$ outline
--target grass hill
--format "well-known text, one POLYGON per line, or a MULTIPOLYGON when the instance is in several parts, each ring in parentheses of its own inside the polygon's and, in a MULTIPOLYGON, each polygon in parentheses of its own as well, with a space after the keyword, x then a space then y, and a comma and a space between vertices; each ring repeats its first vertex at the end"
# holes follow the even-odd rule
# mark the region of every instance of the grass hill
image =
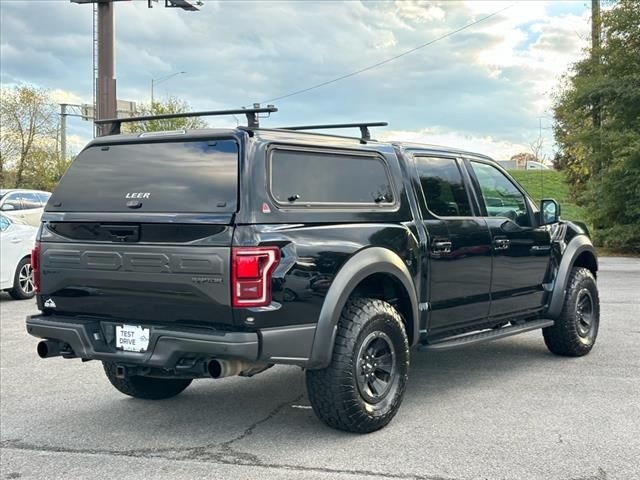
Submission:
POLYGON ((569 195, 569 188, 567 184, 563 173, 555 170, 510 170, 509 172, 525 189, 538 203, 543 198, 553 198, 559 202, 561 206, 561 217, 567 220, 577 220, 586 221, 586 216, 583 208, 576 205, 569 195))

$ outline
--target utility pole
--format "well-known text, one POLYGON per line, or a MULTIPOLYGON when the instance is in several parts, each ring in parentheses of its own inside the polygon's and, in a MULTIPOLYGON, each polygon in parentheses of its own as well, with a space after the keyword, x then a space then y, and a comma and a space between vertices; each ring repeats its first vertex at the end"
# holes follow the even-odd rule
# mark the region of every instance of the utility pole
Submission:
MULTIPOLYGON (((70 104, 64 103, 60 105, 59 140, 60 154, 62 159, 67 159, 67 117, 73 117, 79 118, 85 121, 89 121, 94 122, 95 118, 95 110, 93 104, 70 104)), ((115 117, 121 118, 134 115, 136 111, 136 106, 135 102, 125 101, 119 101, 115 117)))
MULTIPOLYGON (((594 69, 598 69, 600 65, 601 47, 601 25, 600 0, 592 0, 591 36, 592 43, 591 52, 592 61, 594 69)), ((592 119, 593 127, 599 129, 601 125, 601 111, 600 98, 596 95, 593 99, 592 119)))
MULTIPOLYGON (((544 177, 543 168, 540 168, 541 176, 540 174, 541 186, 541 197, 544 198, 544 177)), ((538 117, 539 125, 539 143, 541 147, 542 145, 542 117, 538 117)), ((541 162, 539 158, 537 159, 543 166, 544 164, 543 160, 541 162)))
MULTIPOLYGON (((102 1, 97 3, 97 24, 98 54, 97 84, 96 88, 97 96, 97 106, 96 119, 116 118, 116 91, 115 68, 114 21, 113 1, 102 1)), ((98 127, 98 134, 103 135, 107 134, 110 127, 109 125, 102 125, 98 127)))
MULTIPOLYGON (((95 120, 116 118, 117 112, 115 65, 114 8, 113 3, 120 0, 70 0, 71 3, 86 4, 97 4, 97 30, 96 35, 98 55, 97 64, 97 76, 95 80, 96 94, 96 104, 95 120)), ((165 0, 165 8, 179 8, 189 11, 197 11, 202 2, 198 0, 165 0)), ((109 133, 110 125, 100 125, 97 129, 98 135, 105 135, 109 133)), ((153 0, 148 0, 148 8, 152 7, 153 0)))
POLYGON ((60 144, 61 160, 65 161, 66 157, 66 126, 67 108, 67 104, 60 104, 60 144))
POLYGON ((599 52, 601 40, 601 29, 600 6, 600 0, 592 0, 592 19, 591 23, 592 51, 592 58, 599 63, 599 52))

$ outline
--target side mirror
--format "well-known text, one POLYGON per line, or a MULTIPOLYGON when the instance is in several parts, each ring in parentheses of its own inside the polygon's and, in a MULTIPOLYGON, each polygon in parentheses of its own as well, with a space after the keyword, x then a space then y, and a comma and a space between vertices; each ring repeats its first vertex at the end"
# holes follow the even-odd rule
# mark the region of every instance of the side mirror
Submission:
POLYGON ((540 205, 540 224, 544 225, 556 223, 559 221, 561 211, 559 203, 553 199, 542 199, 540 205))
POLYGON ((11 211, 15 210, 15 206, 12 204, 6 203, 5 205, 4 203, 0 209, 3 211, 11 211))

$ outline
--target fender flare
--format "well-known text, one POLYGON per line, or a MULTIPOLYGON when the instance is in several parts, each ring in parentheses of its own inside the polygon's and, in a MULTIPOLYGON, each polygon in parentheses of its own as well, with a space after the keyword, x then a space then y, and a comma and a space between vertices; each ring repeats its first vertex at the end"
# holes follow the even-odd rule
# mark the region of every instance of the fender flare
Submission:
POLYGON ((585 235, 578 235, 571 240, 567 245, 563 253, 562 259, 558 268, 547 313, 550 317, 555 319, 561 314, 567 287, 567 284, 570 273, 578 257, 586 251, 592 254, 597 264, 597 254, 589 238, 585 235))
POLYGON ((409 296, 414 317, 405 319, 412 330, 413 345, 419 340, 419 314, 418 301, 412 277, 407 267, 400 257, 392 251, 382 247, 371 247, 360 251, 351 257, 342 267, 334 279, 327 293, 319 316, 309 361, 307 367, 314 369, 324 368, 329 365, 331 360, 337 327, 342 311, 352 293, 361 281, 372 274, 381 273, 391 274, 403 285, 409 296))

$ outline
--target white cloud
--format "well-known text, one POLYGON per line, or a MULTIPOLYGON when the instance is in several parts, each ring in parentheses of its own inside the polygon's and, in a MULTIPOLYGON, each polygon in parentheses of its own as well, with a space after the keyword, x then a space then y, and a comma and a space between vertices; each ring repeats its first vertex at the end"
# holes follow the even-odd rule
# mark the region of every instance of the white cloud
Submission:
POLYGON ((435 20, 442 21, 445 19, 446 13, 442 6, 436 4, 432 1, 420 0, 396 0, 395 5, 396 12, 400 18, 414 22, 427 22, 435 20))
POLYGON ((451 131, 447 131, 441 128, 430 128, 417 131, 386 131, 376 136, 381 140, 392 141, 402 141, 441 146, 454 146, 458 149, 483 154, 497 160, 509 160, 514 154, 530 151, 527 145, 509 142, 496 139, 490 136, 481 136, 467 135, 459 132, 451 131))
MULTIPOLYGON (((118 98, 148 103, 151 80, 180 70, 188 73, 158 85, 156 96, 161 99, 173 94, 189 102, 194 110, 235 107, 269 99, 325 81, 402 53, 509 5, 505 2, 400 1, 394 2, 209 2, 197 13, 157 7, 149 10, 144 2, 116 2, 116 14, 118 98)), ((276 102, 280 109, 265 125, 366 120, 387 120, 395 131, 459 147, 475 149, 501 158, 537 136, 538 116, 549 109, 550 94, 558 78, 579 55, 588 26, 588 13, 582 4, 534 1, 518 3, 487 20, 437 43, 363 74, 276 102)), ((90 103, 92 94, 91 29, 91 6, 60 2, 41 2, 39 16, 33 16, 27 2, 0 2, 1 16, 0 42, 3 83, 31 82, 56 91, 57 98, 74 103, 90 103)), ((91 137, 90 125, 80 121, 68 121, 70 135, 91 137)))
POLYGON ((67 151, 71 154, 76 154, 81 151, 88 142, 91 139, 80 135, 73 134, 71 135, 67 135, 67 151))
POLYGON ((78 104, 87 103, 80 96, 73 92, 68 91, 61 89, 55 89, 50 92, 51 97, 54 102, 59 104, 63 103, 70 104, 78 104))

